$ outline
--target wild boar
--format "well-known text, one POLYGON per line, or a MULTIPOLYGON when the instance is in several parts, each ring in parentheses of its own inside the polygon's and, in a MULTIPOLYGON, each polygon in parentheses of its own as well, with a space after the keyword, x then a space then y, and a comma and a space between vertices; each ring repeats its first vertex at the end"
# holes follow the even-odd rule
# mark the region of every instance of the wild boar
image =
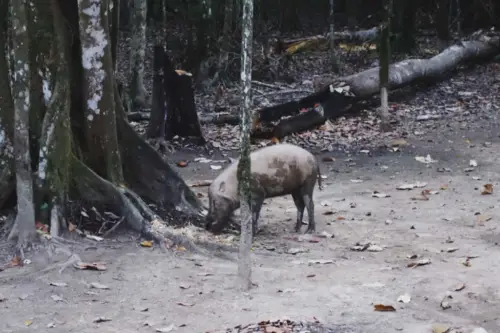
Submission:
MULTIPOLYGON (((291 144, 278 144, 257 150, 250 154, 251 162, 251 180, 250 185, 252 197, 252 229, 254 236, 257 232, 259 215, 264 199, 291 194, 297 209, 297 219, 295 227, 296 232, 300 231, 302 224, 304 209, 307 207, 309 223, 306 233, 315 232, 313 193, 317 178, 321 189, 321 180, 318 162, 314 155, 302 148, 291 144)), ((229 222, 230 217, 234 211, 240 207, 240 199, 238 187, 237 172, 238 161, 235 161, 220 174, 211 184, 208 191, 209 203, 209 209, 206 219, 206 229, 215 232, 220 232, 229 222)))

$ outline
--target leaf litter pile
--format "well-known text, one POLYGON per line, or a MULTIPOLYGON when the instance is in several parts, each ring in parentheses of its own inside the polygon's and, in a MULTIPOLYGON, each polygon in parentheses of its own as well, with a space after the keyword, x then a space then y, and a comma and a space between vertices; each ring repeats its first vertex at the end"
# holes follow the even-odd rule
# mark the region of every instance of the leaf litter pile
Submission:
POLYGON ((270 333, 354 333, 354 331, 349 329, 346 327, 338 325, 336 327, 326 326, 321 323, 317 320, 309 321, 294 321, 287 319, 279 319, 277 320, 268 320, 253 324, 243 325, 239 325, 233 328, 218 332, 217 333, 270 333))

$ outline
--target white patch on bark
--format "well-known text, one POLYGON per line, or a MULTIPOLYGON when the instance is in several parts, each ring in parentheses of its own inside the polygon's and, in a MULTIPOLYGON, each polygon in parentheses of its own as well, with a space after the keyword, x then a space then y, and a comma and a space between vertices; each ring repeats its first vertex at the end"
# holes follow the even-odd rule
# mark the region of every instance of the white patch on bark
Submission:
POLYGON ((40 148, 39 155, 39 159, 38 176, 41 182, 46 178, 48 162, 47 157, 50 148, 50 142, 54 142, 55 128, 55 124, 53 123, 51 124, 50 124, 47 130, 46 139, 42 146, 40 148))
POLYGON ((39 70, 38 73, 42 81, 42 91, 44 99, 45 105, 47 106, 52 96, 52 92, 50 86, 50 72, 51 71, 46 68, 44 72, 41 71, 43 70, 39 70))
POLYGON ((93 72, 92 79, 88 81, 88 86, 89 98, 87 101, 87 107, 90 114, 86 116, 90 120, 94 119, 92 114, 98 115, 101 111, 99 107, 99 103, 103 96, 103 83, 106 76, 102 61, 108 41, 101 20, 101 0, 86 0, 88 1, 79 0, 78 4, 81 15, 88 16, 84 19, 80 19, 80 32, 82 43, 82 64, 84 69, 93 72), (88 5, 84 8, 81 8, 85 5, 88 5))

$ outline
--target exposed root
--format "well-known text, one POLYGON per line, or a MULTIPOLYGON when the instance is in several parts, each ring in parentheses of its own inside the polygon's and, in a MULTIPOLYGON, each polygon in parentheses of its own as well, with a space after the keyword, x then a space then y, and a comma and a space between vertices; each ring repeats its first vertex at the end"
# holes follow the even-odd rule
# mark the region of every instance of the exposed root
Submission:
POLYGON ((135 192, 142 199, 159 207, 163 207, 168 206, 187 215, 188 217, 193 218, 192 223, 201 227, 203 223, 200 218, 204 216, 204 208, 201 202, 196 195, 176 172, 158 153, 154 148, 141 138, 122 117, 118 116, 117 119, 119 142, 121 149, 122 159, 127 162, 124 168, 124 176, 127 184, 131 191, 135 192))
POLYGON ((75 157, 73 157, 72 165, 74 174, 79 176, 74 179, 74 185, 80 196, 86 201, 109 205, 122 215, 127 224, 133 229, 141 233, 144 237, 151 238, 164 249, 172 248, 176 246, 184 248, 189 251, 206 255, 213 255, 207 248, 220 248, 217 244, 208 245, 201 247, 196 244, 197 242, 191 237, 167 226, 167 223, 151 210, 147 204, 134 192, 127 188, 122 186, 117 186, 99 176, 75 157))
POLYGON ((110 228, 110 229, 103 233, 103 236, 106 237, 108 236, 118 229, 118 228, 124 220, 124 217, 122 217, 119 221, 114 224, 114 226, 110 228))

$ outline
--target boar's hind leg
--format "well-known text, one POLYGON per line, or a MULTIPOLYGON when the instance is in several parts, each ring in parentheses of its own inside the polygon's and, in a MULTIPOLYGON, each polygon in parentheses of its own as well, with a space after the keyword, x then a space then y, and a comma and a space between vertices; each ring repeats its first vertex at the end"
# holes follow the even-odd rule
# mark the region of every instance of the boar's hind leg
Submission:
POLYGON ((258 229, 258 221, 260 214, 261 209, 264 199, 265 198, 253 198, 252 203, 252 228, 253 236, 257 235, 258 229))
POLYGON ((314 188, 316 180, 316 175, 312 179, 304 184, 301 188, 301 194, 306 208, 308 213, 308 221, 309 223, 307 228, 306 233, 311 233, 315 232, 314 208, 313 195, 314 188))
POLYGON ((293 192, 292 191, 292 196, 297 209, 297 219, 295 227, 295 232, 299 232, 301 228, 302 224, 305 205, 301 191, 300 192, 300 189, 293 192))

